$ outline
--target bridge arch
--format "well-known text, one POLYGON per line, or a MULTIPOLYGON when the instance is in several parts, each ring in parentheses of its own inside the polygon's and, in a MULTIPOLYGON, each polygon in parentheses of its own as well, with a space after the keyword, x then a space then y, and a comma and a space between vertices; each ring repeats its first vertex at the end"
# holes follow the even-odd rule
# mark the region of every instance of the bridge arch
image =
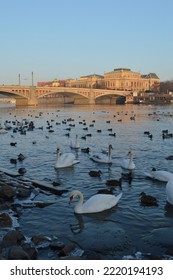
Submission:
POLYGON ((18 96, 28 99, 29 97, 29 89, 24 88, 22 89, 12 89, 0 88, 0 92, 5 95, 8 96, 16 98, 14 97, 18 96))
POLYGON ((69 94, 69 95, 73 94, 73 96, 77 96, 75 95, 81 96, 85 98, 89 99, 88 92, 87 92, 84 90, 77 88, 67 88, 63 87, 65 88, 58 88, 54 89, 50 88, 46 88, 36 89, 36 95, 38 99, 41 98, 52 95, 52 96, 57 94, 62 95, 69 94))

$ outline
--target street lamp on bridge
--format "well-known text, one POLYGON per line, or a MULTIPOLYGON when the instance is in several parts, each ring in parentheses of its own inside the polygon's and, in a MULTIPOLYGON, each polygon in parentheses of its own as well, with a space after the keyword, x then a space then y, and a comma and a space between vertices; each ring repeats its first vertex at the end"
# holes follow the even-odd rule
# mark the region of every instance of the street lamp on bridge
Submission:
POLYGON ((34 76, 32 71, 32 88, 34 85, 34 76))
POLYGON ((18 83, 20 87, 20 73, 18 76, 18 83))

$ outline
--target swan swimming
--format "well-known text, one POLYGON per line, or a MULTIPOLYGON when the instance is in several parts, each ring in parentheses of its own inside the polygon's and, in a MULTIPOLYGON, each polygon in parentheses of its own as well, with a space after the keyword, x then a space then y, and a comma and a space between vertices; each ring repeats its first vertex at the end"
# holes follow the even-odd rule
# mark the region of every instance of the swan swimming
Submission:
POLYGON ((104 154, 102 153, 96 154, 90 157, 90 159, 91 159, 96 162, 103 163, 112 163, 112 158, 111 153, 112 149, 113 149, 111 144, 110 143, 108 150, 108 154, 104 154))
POLYGON ((166 171, 162 170, 158 170, 158 172, 154 167, 150 173, 145 172, 144 174, 146 174, 144 175, 152 179, 158 180, 160 181, 167 182, 171 179, 173 178, 173 173, 166 171))
POLYGON ((135 169, 136 166, 135 165, 133 161, 133 155, 132 151, 129 151, 128 153, 129 159, 123 159, 121 166, 122 168, 131 170, 135 169))
POLYGON ((73 153, 65 153, 61 154, 60 150, 58 147, 56 152, 57 154, 57 159, 55 164, 55 168, 62 168, 71 166, 78 163, 80 162, 78 161, 73 153))
POLYGON ((74 149, 79 149, 80 148, 79 139, 78 135, 76 135, 76 137, 74 141, 72 140, 71 139, 70 146, 73 150, 74 149))
POLYGON ((173 205, 173 178, 169 180, 166 185, 166 194, 167 198, 166 198, 168 202, 172 205, 173 205))
POLYGON ((105 210, 109 209, 115 206, 119 201, 122 196, 122 192, 118 195, 117 196, 109 194, 98 194, 94 195, 87 200, 87 201, 83 203, 84 199, 83 195, 80 191, 76 190, 72 192, 70 196, 70 204, 76 196, 78 197, 78 201, 74 209, 74 212, 79 214, 88 213, 94 213, 101 212, 105 210))

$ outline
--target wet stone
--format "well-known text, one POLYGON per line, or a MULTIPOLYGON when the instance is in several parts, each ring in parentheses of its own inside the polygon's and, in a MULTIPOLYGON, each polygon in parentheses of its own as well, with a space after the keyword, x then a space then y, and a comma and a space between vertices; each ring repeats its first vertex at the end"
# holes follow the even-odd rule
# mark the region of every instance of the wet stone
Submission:
POLYGON ((85 255, 86 260, 101 260, 102 259, 99 254, 93 251, 87 251, 86 250, 85 255))
POLYGON ((35 260, 37 259, 37 255, 38 253, 36 248, 27 243, 27 244, 22 245, 23 250, 27 253, 28 256, 29 254, 30 259, 35 260))
POLYGON ((33 236, 31 239, 31 240, 35 245, 39 245, 41 243, 45 242, 46 240, 46 242, 51 240, 48 238, 48 237, 40 235, 41 236, 33 236))
POLYGON ((16 194, 16 192, 14 188, 6 184, 2 185, 0 187, 0 198, 2 198, 8 200, 12 199, 16 194))
POLYGON ((17 197, 20 198, 25 198, 30 196, 31 192, 31 190, 27 189, 19 188, 17 191, 17 197))
POLYGON ((0 213, 0 227, 11 227, 13 222, 12 221, 11 217, 6 213, 2 213, 1 215, 0 213))
POLYGON ((62 256, 68 256, 72 250, 73 251, 76 247, 77 246, 73 243, 72 243, 68 245, 67 245, 60 251, 59 255, 62 256))
POLYGON ((29 255, 25 252, 21 246, 14 246, 9 249, 8 258, 10 260, 28 260, 30 259, 29 255))
POLYGON ((62 242, 58 241, 59 242, 54 242, 50 243, 49 248, 50 246, 50 249, 54 251, 63 249, 65 246, 66 245, 62 242))
POLYGON ((0 201, 0 211, 1 211, 9 209, 9 205, 6 203, 0 201))
POLYGON ((12 230, 8 232, 3 238, 1 246, 3 247, 7 247, 19 244, 24 240, 25 240, 25 237, 24 236, 20 231, 16 230, 12 230))
POLYGON ((166 254, 172 256, 173 256, 173 247, 171 247, 167 249, 165 253, 166 254))

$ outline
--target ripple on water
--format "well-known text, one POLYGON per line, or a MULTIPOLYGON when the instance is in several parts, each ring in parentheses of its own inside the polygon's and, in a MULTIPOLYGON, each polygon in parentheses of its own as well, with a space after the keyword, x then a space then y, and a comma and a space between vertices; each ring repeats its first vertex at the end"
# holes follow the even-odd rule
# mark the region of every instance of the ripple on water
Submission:
MULTIPOLYGON (((162 253, 167 246, 171 245, 171 227, 173 219, 173 209, 166 205, 165 183, 150 180, 145 177, 144 172, 150 171, 153 167, 171 172, 173 168, 173 161, 169 161, 164 158, 172 154, 172 139, 162 139, 162 129, 167 129, 172 133, 172 118, 161 113, 173 108, 169 106, 135 106, 131 105, 119 106, 85 106, 75 107, 49 108, 49 115, 46 108, 20 109, 1 110, 1 121, 27 118, 34 121, 36 129, 23 135, 10 131, 0 137, 0 143, 1 149, 0 158, 4 168, 17 171, 19 167, 24 167, 28 170, 24 176, 37 180, 44 180, 50 182, 57 181, 62 184, 58 187, 69 191, 60 197, 52 196, 56 203, 42 209, 36 208, 22 210, 22 214, 19 220, 20 229, 29 237, 40 233, 46 235, 55 236, 64 240, 76 242, 83 248, 98 251, 104 258, 121 258, 123 254, 134 253, 135 249, 141 251, 156 251, 162 253), (73 205, 68 205, 70 190, 78 189, 82 191, 86 199, 96 193, 98 189, 106 188, 106 180, 114 178, 120 178, 122 171, 120 165, 122 159, 127 157, 127 153, 131 148, 134 152, 134 159, 136 166, 131 184, 123 177, 122 184, 123 195, 118 205, 106 214, 88 216, 84 215, 77 218, 73 211, 76 200, 73 205), (102 147, 106 147, 111 143, 113 147, 113 164, 109 166, 95 163, 90 160, 90 154, 72 151, 69 146, 69 142, 77 133, 80 137, 80 142, 82 148, 91 147, 91 153, 100 152, 102 147), (71 168, 55 170, 54 166, 56 159, 55 153, 57 146, 61 148, 63 152, 74 152, 80 163, 71 168), (159 203, 159 207, 143 207, 140 203, 140 195, 141 190, 156 197, 159 203), (16 158, 19 153, 25 154, 26 159, 15 166, 10 163, 10 158, 16 158), (69 138, 65 134, 70 121, 63 125, 62 121, 68 118, 74 119, 69 138), (102 178, 93 178, 88 175, 89 170, 102 170, 102 178), (54 132, 50 134, 47 129, 47 121, 51 122, 54 132), (143 133, 147 130, 153 134, 152 141, 143 133), (117 137, 108 136, 110 126, 117 137), (136 114, 136 120, 132 122, 130 118, 132 111, 136 114), (153 117, 155 111, 159 114, 160 122, 153 117), (86 137, 85 141, 81 137, 88 133, 92 133, 92 137, 86 137), (16 147, 11 147, 9 143, 13 141, 17 143, 16 147), (87 126, 78 123, 84 120, 87 126), (94 127, 89 126, 94 119, 94 127), (118 117, 122 118, 122 122, 117 121, 118 117), (43 125, 43 131, 37 128, 43 125), (88 132, 82 129, 88 126, 88 132), (42 111, 41 117, 38 115, 42 111), (61 123, 56 126, 56 122, 61 123), (147 115, 150 111, 151 116, 147 115), (102 132, 98 133, 99 128, 102 132)), ((118 194, 121 189, 115 188, 114 193, 118 194)))

